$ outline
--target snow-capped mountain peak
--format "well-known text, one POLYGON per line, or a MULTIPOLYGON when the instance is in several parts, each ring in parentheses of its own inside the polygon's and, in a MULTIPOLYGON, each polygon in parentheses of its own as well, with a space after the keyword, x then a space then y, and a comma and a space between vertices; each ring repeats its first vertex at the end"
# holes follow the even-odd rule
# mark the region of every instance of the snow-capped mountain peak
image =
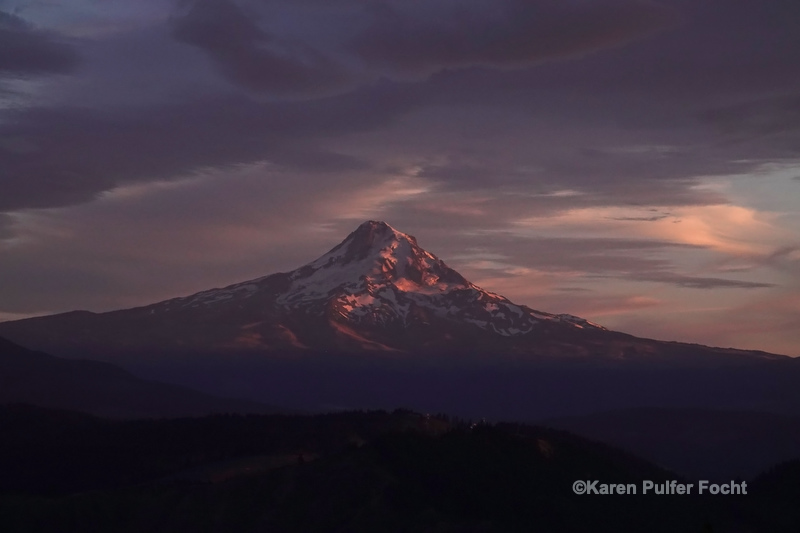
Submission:
POLYGON ((189 362, 189 354, 227 357, 244 353, 275 354, 282 363, 301 353, 317 356, 384 353, 394 357, 447 355, 434 361, 455 362, 451 356, 509 356, 518 362, 527 357, 599 358, 609 363, 628 359, 670 361, 700 356, 700 365, 715 363, 723 357, 739 356, 748 360, 782 357, 769 354, 668 343, 613 332, 577 316, 541 312, 476 286, 418 244, 415 238, 379 221, 365 222, 325 255, 299 268, 140 307, 100 313, 74 312, 1 323, 0 333, 14 341, 45 351, 102 357, 106 354, 126 354, 138 362, 174 355, 189 362))
POLYGON ((346 294, 356 294, 365 291, 373 296, 385 289, 395 292, 437 293, 472 287, 470 283, 434 255, 421 248, 414 237, 398 231, 384 222, 370 221, 361 225, 341 243, 316 260, 290 273, 292 283, 288 291, 279 299, 279 303, 289 305, 326 299, 337 293, 346 294))
POLYGON ((323 267, 333 263, 344 264, 363 260, 388 248, 396 249, 400 243, 417 245, 415 238, 398 231, 385 222, 379 221, 367 221, 362 224, 338 245, 309 265, 315 267, 323 267))
MULTIPOLYGON (((503 296, 484 290, 470 282, 436 256, 420 247, 415 237, 404 233, 381 221, 366 221, 339 244, 317 259, 291 272, 264 277, 163 302, 149 307, 148 312, 157 313, 183 309, 235 309, 243 306, 278 317, 303 317, 296 320, 321 319, 335 329, 363 340, 386 328, 397 331, 406 331, 410 328, 466 328, 504 337, 521 337, 548 324, 574 331, 606 329, 573 315, 546 313, 515 304, 503 296), (373 332, 365 335, 363 327, 373 332)), ((256 320, 246 327, 260 322, 256 320)))
POLYGON ((385 222, 369 221, 362 224, 341 243, 316 260, 290 273, 291 283, 287 291, 277 298, 276 304, 289 310, 303 310, 308 313, 330 313, 334 319, 356 324, 379 325, 401 324, 406 327, 411 319, 427 322, 436 318, 464 323, 505 336, 515 336, 528 333, 542 321, 554 321, 579 329, 600 327, 576 317, 538 312, 512 303, 504 297, 485 291, 471 283, 437 257, 420 247, 414 237, 398 231, 385 222))

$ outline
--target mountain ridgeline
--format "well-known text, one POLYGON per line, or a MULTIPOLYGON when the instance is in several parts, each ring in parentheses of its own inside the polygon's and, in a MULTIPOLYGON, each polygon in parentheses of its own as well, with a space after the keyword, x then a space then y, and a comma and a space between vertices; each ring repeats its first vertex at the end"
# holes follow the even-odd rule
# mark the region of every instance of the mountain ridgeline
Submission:
POLYGON ((397 410, 390 412, 349 412, 312 416, 216 416, 203 418, 147 421, 109 421, 75 413, 12 406, 0 408, 4 437, 0 444, 0 530, 11 533, 110 531, 121 532, 221 531, 230 532, 464 532, 591 531, 796 531, 798 513, 795 498, 798 475, 796 466, 779 467, 751 483, 747 496, 725 497, 706 495, 662 496, 642 493, 643 479, 661 484, 681 477, 618 450, 559 431, 521 424, 486 424, 397 410), (577 479, 636 485, 637 493, 620 496, 576 495, 571 488, 577 479))
POLYGON ((0 338, 0 404, 24 403, 44 407, 75 410, 113 418, 138 418, 192 416, 231 412, 254 413, 276 412, 276 410, 254 402, 244 400, 220 398, 183 387, 141 379, 123 369, 109 363, 87 360, 70 360, 32 351, 0 338))
POLYGON ((752 409, 780 412, 800 412, 800 392, 794 387, 800 368, 791 358, 767 353, 644 339, 613 331, 576 316, 538 311, 476 286, 418 244, 417 239, 381 222, 367 221, 325 255, 297 269, 136 308, 103 313, 81 311, 0 323, 0 335, 27 347, 69 358, 90 358, 116 363, 138 374, 215 393, 310 410, 337 408, 392 408, 398 405, 464 415, 529 419, 635 406, 660 406, 752 409))
POLYGON ((399 232, 383 222, 366 222, 322 257, 289 273, 280 273, 143 307, 100 314, 76 312, 0 324, 0 335, 30 346, 58 353, 71 353, 111 359, 123 353, 153 350, 159 352, 314 351, 411 353, 497 351, 532 354, 533 341, 538 341, 535 354, 556 354, 556 339, 572 339, 575 347, 594 338, 593 333, 605 332, 604 328, 570 315, 555 315, 534 310, 477 287, 432 254, 419 247, 415 238, 399 232))

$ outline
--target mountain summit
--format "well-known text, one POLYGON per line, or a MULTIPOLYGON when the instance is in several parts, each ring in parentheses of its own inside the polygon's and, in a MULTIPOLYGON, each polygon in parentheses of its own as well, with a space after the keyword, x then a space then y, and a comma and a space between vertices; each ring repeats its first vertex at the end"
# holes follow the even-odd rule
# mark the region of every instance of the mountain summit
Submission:
POLYGON ((172 316, 183 312, 199 323, 204 315, 225 312, 229 318, 244 314, 237 333, 227 335, 224 346, 248 348, 291 348, 398 351, 426 349, 461 349, 465 346, 485 345, 489 347, 497 337, 521 337, 541 328, 543 323, 557 324, 571 330, 604 328, 575 316, 550 314, 515 304, 503 297, 477 287, 434 255, 419 246, 415 237, 401 232, 382 221, 366 221, 331 250, 317 259, 291 272, 273 275, 160 303, 143 309, 155 315, 172 316))
POLYGON ((541 313, 512 303, 507 299, 477 287, 434 255, 421 248, 414 237, 398 231, 384 222, 368 221, 361 225, 341 243, 323 256, 289 274, 291 283, 287 291, 276 298, 276 304, 288 310, 302 309, 311 314, 326 309, 333 320, 354 324, 376 326, 400 325, 407 327, 414 321, 432 323, 438 318, 467 324, 503 336, 521 335, 531 331, 541 320, 563 321, 577 328, 599 327, 577 317, 541 313))
POLYGON ((110 360, 148 355, 251 352, 278 353, 314 352, 483 353, 494 356, 553 357, 617 359, 670 357, 677 352, 682 356, 699 351, 741 355, 754 353, 658 342, 610 331, 577 316, 538 311, 478 287, 422 247, 413 236, 398 231, 383 221, 366 221, 323 256, 289 273, 280 273, 138 308, 104 313, 75 312, 0 324, 0 334, 24 345, 59 355, 91 357, 110 360))
POLYGON ((368 314, 388 320, 407 317, 409 303, 404 306, 397 304, 397 296, 447 293, 456 290, 475 288, 459 274, 433 255, 419 247, 414 237, 400 232, 383 222, 369 221, 361 225, 342 242, 320 258, 291 273, 291 285, 286 294, 277 299, 279 304, 294 307, 314 302, 335 300, 339 305, 338 309, 346 318, 359 319, 368 314))

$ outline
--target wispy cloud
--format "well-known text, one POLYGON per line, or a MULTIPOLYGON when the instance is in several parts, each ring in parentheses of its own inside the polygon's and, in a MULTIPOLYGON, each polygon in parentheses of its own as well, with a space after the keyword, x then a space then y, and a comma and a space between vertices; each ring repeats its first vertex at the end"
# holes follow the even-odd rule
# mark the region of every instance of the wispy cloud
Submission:
POLYGON ((74 71, 79 63, 79 57, 73 47, 63 41, 59 42, 58 36, 36 28, 19 16, 0 10, 0 74, 17 74, 68 73, 74 71))
POLYGON ((773 287, 776 285, 772 283, 753 282, 711 277, 690 276, 678 274, 673 272, 651 272, 647 273, 634 273, 629 279, 671 284, 681 287, 697 289, 721 289, 725 288, 748 289, 757 289, 773 287))

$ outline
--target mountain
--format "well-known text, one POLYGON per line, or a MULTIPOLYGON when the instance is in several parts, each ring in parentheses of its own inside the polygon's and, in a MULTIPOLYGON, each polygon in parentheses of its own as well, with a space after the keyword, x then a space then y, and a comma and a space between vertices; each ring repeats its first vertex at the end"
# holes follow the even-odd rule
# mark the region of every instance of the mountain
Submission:
POLYGON ((800 509, 796 503, 800 498, 800 459, 788 461, 776 466, 759 476, 750 484, 754 497, 751 503, 752 507, 759 509, 758 514, 762 517, 759 531, 790 532, 800 530, 800 509))
MULTIPOLYGON (((4 429, 0 449, 0 529, 5 533, 112 531, 135 532, 213 531, 236 532, 469 532, 702 531, 706 522, 724 532, 729 519, 719 498, 696 495, 667 497, 641 493, 643 479, 659 483, 680 478, 628 454, 557 431, 517 424, 474 424, 400 410, 392 412, 352 412, 313 416, 217 416, 198 419, 112 422, 71 413, 0 408, 0 423, 4 429), (638 493, 612 497, 576 495, 571 488, 577 479, 636 485, 638 493)), ((755 509, 755 526, 764 519, 755 509)), ((750 498, 736 500, 740 507, 750 498)))
POLYGON ((139 379, 126 371, 108 363, 85 360, 68 360, 25 349, 0 337, 0 404, 24 403, 45 407, 76 410, 93 414, 118 418, 137 418, 191 416, 230 412, 265 412, 269 410, 266 406, 241 400, 219 398, 177 386, 139 379))
POLYGON ((474 285, 407 235, 382 222, 367 221, 325 255, 297 269, 136 308, 102 313, 80 311, 0 323, 0 335, 25 346, 68 358, 89 358, 112 362, 145 377, 182 385, 219 395, 240 397, 304 410, 408 407, 419 410, 467 416, 530 420, 631 407, 694 407, 800 413, 800 366, 790 358, 767 353, 644 339, 613 331, 573 315, 547 313, 521 305, 474 285))
POLYGON ((690 479, 707 479, 721 481, 739 478, 748 480, 778 463, 800 458, 800 417, 760 412, 689 409, 643 408, 636 408, 554 419, 540 422, 545 426, 566 430, 578 435, 629 451, 690 479))
POLYGON ((660 359, 670 362, 682 357, 698 365, 706 362, 781 358, 773 354, 646 340, 611 331, 577 316, 540 312, 474 285, 434 255, 421 248, 414 237, 397 231, 384 222, 366 221, 331 251, 292 272, 275 274, 142 307, 99 314, 82 311, 1 323, 0 334, 24 345, 66 356, 80 355, 109 360, 119 359, 124 354, 202 353, 327 351, 356 353, 383 352, 388 354, 449 353, 486 353, 532 357, 587 357, 614 360, 660 359))

